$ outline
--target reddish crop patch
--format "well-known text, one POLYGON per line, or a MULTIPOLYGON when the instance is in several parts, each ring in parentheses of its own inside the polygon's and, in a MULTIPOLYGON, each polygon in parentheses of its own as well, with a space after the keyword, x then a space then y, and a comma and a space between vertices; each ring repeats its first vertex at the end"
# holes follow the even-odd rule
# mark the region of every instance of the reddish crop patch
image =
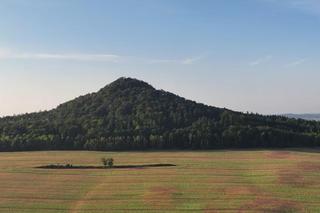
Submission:
POLYGON ((283 184, 287 184, 297 186, 311 186, 317 183, 307 180, 303 175, 307 172, 319 172, 320 170, 320 165, 319 163, 311 162, 299 162, 294 168, 290 168, 285 170, 282 170, 278 171, 278 179, 279 183, 283 184))
POLYGON ((292 158, 293 156, 291 152, 289 151, 271 151, 273 152, 269 152, 265 153, 265 156, 272 159, 285 159, 292 158))
POLYGON ((295 170, 289 172, 285 172, 285 173, 280 171, 278 175, 278 182, 281 184, 287 184, 297 186, 304 186, 306 183, 303 177, 298 170, 294 171, 295 170))
MULTIPOLYGON (((259 195, 259 191, 256 187, 252 186, 246 186, 240 185, 238 186, 229 186, 225 188, 221 189, 220 193, 224 195, 223 199, 227 204, 229 200, 230 201, 239 200, 243 200, 243 202, 247 202, 245 201, 251 198, 249 197, 255 197, 258 193, 259 195)), ((204 211, 206 213, 214 213, 224 211, 237 212, 239 209, 234 206, 230 206, 226 205, 226 206, 222 208, 220 207, 215 207, 214 204, 209 204, 204 211)))
POLYGON ((253 187, 241 186, 235 186, 233 187, 229 187, 224 190, 224 193, 227 198, 231 198, 239 196, 250 195, 254 195, 259 191, 253 187))
POLYGON ((171 187, 152 187, 154 188, 150 188, 144 195, 144 202, 151 206, 155 206, 159 205, 159 202, 161 202, 162 206, 166 208, 173 207, 174 207, 174 205, 173 194, 177 192, 177 191, 175 188, 171 187))
POLYGON ((303 208, 300 203, 299 203, 292 201, 279 199, 265 198, 257 197, 256 199, 245 205, 238 211, 242 213, 249 211, 247 210, 253 210, 261 212, 277 212, 281 213, 288 212, 303 212, 303 208))
POLYGON ((302 169, 302 171, 311 172, 319 172, 320 170, 320 162, 302 162, 298 164, 298 168, 301 172, 302 169))
POLYGON ((219 210, 211 209, 207 208, 209 209, 205 209, 204 212, 205 213, 219 213, 219 210))

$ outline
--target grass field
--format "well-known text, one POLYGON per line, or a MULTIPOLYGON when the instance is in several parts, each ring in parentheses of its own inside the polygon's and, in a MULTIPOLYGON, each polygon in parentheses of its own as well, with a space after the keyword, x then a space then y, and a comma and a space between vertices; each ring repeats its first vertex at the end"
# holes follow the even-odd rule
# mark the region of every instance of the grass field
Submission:
POLYGON ((204 212, 320 212, 320 152, 308 150, 286 151, 217 151, 195 152, 96 152, 74 151, 30 152, 0 153, 0 212, 28 212, 32 213, 67 212, 75 213, 80 212, 204 212), (176 167, 117 169, 106 170, 100 169, 76 169, 71 170, 37 169, 33 167, 54 163, 95 166, 100 164, 100 157, 113 157, 116 165, 166 163, 176 164, 176 167))

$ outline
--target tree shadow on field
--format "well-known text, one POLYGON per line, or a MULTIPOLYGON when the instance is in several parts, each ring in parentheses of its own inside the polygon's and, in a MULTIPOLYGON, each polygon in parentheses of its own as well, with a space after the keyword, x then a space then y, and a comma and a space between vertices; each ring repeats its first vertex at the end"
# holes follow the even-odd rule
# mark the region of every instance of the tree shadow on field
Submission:
POLYGON ((134 165, 116 165, 111 167, 97 166, 85 166, 77 165, 65 164, 67 165, 59 164, 51 164, 49 165, 48 165, 36 167, 34 168, 43 169, 142 169, 146 168, 163 167, 172 167, 177 166, 174 164, 152 164, 134 165))

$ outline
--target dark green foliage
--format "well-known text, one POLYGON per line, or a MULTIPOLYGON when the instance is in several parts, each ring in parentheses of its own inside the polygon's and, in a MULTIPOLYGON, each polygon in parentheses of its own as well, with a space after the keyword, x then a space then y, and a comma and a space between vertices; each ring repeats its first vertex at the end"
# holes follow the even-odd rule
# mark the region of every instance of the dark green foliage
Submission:
POLYGON ((66 165, 62 164, 50 164, 46 166, 37 167, 35 168, 40 168, 55 169, 53 168, 67 169, 78 168, 76 167, 75 167, 71 164, 64 164, 66 165))
POLYGON ((112 168, 114 164, 114 159, 112 158, 102 158, 101 160, 104 166, 105 167, 112 168))
POLYGON ((76 149, 99 150, 176 149, 202 149, 225 148, 270 147, 311 147, 320 145, 320 122, 291 119, 280 116, 264 116, 256 114, 246 114, 209 106, 190 101, 167 92, 155 89, 147 83, 129 78, 121 78, 97 92, 83 96, 61 105, 54 110, 11 117, 0 118, 0 151, 76 149))

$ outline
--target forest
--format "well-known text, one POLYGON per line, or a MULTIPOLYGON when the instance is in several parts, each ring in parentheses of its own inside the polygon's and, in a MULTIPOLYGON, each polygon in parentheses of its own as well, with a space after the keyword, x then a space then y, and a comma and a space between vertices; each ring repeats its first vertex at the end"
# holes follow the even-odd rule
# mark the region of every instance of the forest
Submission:
POLYGON ((0 118, 0 151, 54 150, 124 150, 173 149, 211 149, 234 148, 270 148, 293 147, 311 147, 320 146, 320 122, 289 118, 275 115, 266 116, 257 114, 237 112, 223 108, 214 107, 194 102, 165 91, 156 89, 147 83, 133 78, 120 78, 97 92, 85 95, 63 104, 52 110, 0 118))

